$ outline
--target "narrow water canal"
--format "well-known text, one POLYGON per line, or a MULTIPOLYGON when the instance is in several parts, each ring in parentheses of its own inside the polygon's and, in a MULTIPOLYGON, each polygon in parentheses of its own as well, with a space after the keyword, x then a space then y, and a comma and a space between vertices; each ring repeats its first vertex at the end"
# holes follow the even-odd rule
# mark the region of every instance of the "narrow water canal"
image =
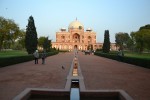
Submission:
POLYGON ((70 96, 70 100, 80 100, 80 96, 79 85, 79 81, 78 80, 74 80, 73 82, 72 80, 71 89, 70 96))
POLYGON ((80 100, 79 89, 80 88, 71 88, 70 100, 80 100))
MULTIPOLYGON (((70 100, 80 100, 80 95, 79 84, 79 80, 72 80, 71 84, 70 95, 70 100)), ((72 76, 74 77, 78 77, 78 61, 76 55, 74 58, 73 67, 72 76)))

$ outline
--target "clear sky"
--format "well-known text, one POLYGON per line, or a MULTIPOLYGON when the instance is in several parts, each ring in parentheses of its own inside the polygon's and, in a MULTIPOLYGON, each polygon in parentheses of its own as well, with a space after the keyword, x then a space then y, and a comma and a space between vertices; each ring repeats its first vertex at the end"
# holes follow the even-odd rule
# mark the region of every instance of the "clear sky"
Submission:
POLYGON ((93 29, 97 34, 97 42, 103 42, 104 38, 104 31, 108 29, 110 34, 110 40, 111 42, 115 42, 115 33, 120 32, 125 32, 129 33, 133 31, 137 31, 140 27, 150 23, 150 0, 0 0, 0 16, 2 16, 6 18, 12 19, 19 25, 21 29, 26 29, 26 27, 28 23, 28 19, 31 14, 34 18, 36 29, 37 29, 38 37, 43 36, 49 36, 49 39, 52 39, 52 41, 55 41, 56 39, 55 35, 58 30, 62 27, 69 29, 68 28, 69 24, 77 18, 84 26, 85 30, 89 27, 93 29))

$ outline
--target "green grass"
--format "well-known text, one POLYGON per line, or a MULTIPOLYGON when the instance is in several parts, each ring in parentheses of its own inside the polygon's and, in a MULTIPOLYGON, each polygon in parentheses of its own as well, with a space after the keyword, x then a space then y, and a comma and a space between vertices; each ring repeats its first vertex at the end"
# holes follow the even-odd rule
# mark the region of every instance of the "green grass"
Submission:
MULTIPOLYGON (((24 51, 4 51, 6 52, 3 51, 1 52, 0 53, 0 67, 3 67, 11 65, 20 63, 30 61, 34 59, 34 57, 31 53, 31 55, 26 54, 28 53, 24 51)), ((52 51, 54 52, 49 52, 48 51, 47 56, 51 56, 60 53, 56 51, 52 51)))
POLYGON ((27 52, 26 51, 12 50, 10 51, 0 51, 0 56, 1 58, 5 57, 9 57, 18 56, 27 55, 27 52))
POLYGON ((129 57, 142 58, 150 59, 150 53, 131 53, 127 52, 129 53, 125 53, 125 56, 129 57))
POLYGON ((95 55, 105 57, 111 59, 117 60, 123 62, 135 65, 147 68, 150 68, 150 53, 141 53, 131 52, 125 51, 124 54, 125 56, 120 58, 120 57, 117 56, 117 52, 113 52, 115 51, 108 53, 109 54, 100 52, 95 52, 95 55))
MULTIPOLYGON (((150 59, 150 53, 140 53, 134 52, 124 51, 124 56, 129 57, 142 58, 150 59)), ((116 54, 117 56, 117 51, 111 51, 110 54, 116 54)))

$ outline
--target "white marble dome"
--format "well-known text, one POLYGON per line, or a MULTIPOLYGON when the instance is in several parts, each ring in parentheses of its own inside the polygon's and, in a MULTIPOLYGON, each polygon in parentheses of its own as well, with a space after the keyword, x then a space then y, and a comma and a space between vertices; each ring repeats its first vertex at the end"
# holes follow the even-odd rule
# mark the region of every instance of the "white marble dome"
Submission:
POLYGON ((82 28, 83 30, 84 27, 82 23, 77 20, 74 21, 70 23, 68 28, 71 29, 77 29, 82 28))

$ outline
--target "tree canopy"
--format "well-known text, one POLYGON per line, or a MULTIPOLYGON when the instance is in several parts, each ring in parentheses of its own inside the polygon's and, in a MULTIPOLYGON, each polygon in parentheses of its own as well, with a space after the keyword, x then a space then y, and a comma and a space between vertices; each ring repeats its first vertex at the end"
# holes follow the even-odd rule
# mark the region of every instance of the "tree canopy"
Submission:
POLYGON ((39 36, 38 42, 38 46, 43 47, 43 45, 45 41, 46 37, 42 36, 40 38, 39 36))
POLYGON ((147 24, 147 25, 140 27, 139 31, 145 29, 146 29, 150 30, 150 24, 147 24))
POLYGON ((38 46, 42 47, 42 48, 48 52, 51 50, 51 45, 52 47, 51 40, 48 39, 48 37, 45 37, 43 36, 39 38, 38 41, 38 46))
POLYGON ((20 31, 19 27, 18 26, 13 20, 9 19, 5 19, 4 17, 0 17, 0 51, 3 47, 3 49, 10 49, 11 45, 15 42, 16 39, 18 39, 20 31))
POLYGON ((43 47, 45 51, 46 50, 48 53, 51 49, 51 40, 48 40, 48 36, 44 41, 43 47))
POLYGON ((150 39, 150 25, 147 25, 140 27, 139 31, 133 33, 135 34, 133 35, 135 40, 136 46, 136 48, 139 48, 139 52, 141 52, 145 49, 146 49, 150 50, 150 41, 149 43, 150 39))
POLYGON ((128 33, 120 32, 118 33, 115 34, 115 39, 116 45, 120 48, 118 49, 122 50, 127 47, 128 47, 128 44, 130 40, 130 37, 128 33))
POLYGON ((135 32, 131 32, 130 35, 126 33, 122 32, 116 33, 115 37, 116 45, 119 46, 120 49, 128 49, 140 52, 143 52, 145 50, 150 50, 150 41, 149 43, 150 37, 150 24, 143 26, 139 28, 139 30, 135 32))

